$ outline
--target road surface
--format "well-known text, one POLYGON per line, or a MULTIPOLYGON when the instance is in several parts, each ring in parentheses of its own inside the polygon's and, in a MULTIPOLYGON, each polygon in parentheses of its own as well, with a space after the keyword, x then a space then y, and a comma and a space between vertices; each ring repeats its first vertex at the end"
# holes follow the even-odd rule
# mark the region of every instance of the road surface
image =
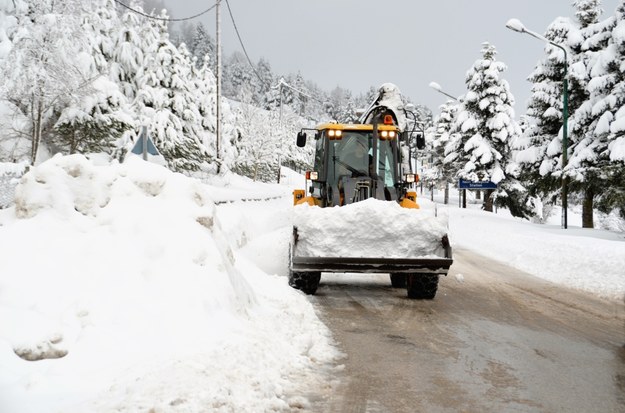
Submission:
POLYGON ((337 381, 325 395, 312 396, 311 405, 314 412, 625 412, 625 313, 623 302, 606 301, 554 285, 468 251, 456 250, 450 274, 441 280, 437 297, 430 301, 408 300, 403 289, 392 289, 387 275, 358 275, 324 274, 317 294, 311 298, 321 318, 332 331, 339 347, 347 355, 342 361, 344 368, 336 377, 337 381))

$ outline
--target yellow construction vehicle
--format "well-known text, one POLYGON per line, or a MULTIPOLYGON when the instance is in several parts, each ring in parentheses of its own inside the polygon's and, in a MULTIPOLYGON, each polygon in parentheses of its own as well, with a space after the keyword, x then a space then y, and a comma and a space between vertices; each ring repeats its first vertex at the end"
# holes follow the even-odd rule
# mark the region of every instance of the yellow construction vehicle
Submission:
POLYGON ((414 186, 419 178, 410 168, 407 150, 408 133, 397 88, 391 84, 384 84, 376 99, 355 124, 324 123, 312 129, 304 129, 297 134, 297 146, 304 147, 309 134, 315 143, 314 170, 306 172, 306 188, 294 191, 294 201, 299 219, 294 222, 293 239, 291 243, 289 285, 308 294, 316 293, 322 272, 361 273, 389 273, 393 287, 406 287, 408 297, 431 299, 436 295, 440 275, 446 275, 452 263, 452 250, 444 227, 431 225, 432 217, 425 217, 425 212, 419 210, 414 186), (369 202, 372 209, 356 223, 346 224, 350 216, 338 212, 362 201, 369 202), (385 230, 390 224, 384 211, 377 213, 381 201, 386 206, 395 208, 392 216, 405 222, 406 227, 399 230, 385 230), (397 244, 385 249, 377 246, 388 245, 390 237, 397 244), (312 221, 324 219, 323 227, 315 227, 312 221), (376 239, 373 228, 381 228, 378 232, 383 239, 376 239), (318 207, 328 211, 324 218, 319 214, 318 207), (325 249, 314 248, 312 244, 329 246, 325 249), (397 204, 406 209, 398 215, 397 204))

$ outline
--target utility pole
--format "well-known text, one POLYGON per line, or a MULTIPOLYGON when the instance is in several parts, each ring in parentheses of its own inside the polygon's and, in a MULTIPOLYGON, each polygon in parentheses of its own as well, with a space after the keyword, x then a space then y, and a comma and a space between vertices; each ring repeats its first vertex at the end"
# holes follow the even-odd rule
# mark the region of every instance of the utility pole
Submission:
POLYGON ((216 151, 217 173, 219 173, 221 164, 220 153, 221 129, 221 80, 222 75, 221 70, 221 53, 220 30, 220 0, 217 0, 216 5, 216 78, 216 147, 216 151))
POLYGON ((283 111, 282 107, 283 91, 283 79, 281 78, 279 83, 280 99, 279 125, 278 133, 278 137, 280 144, 279 143, 278 162, 278 170, 277 183, 280 184, 281 166, 281 154, 282 146, 281 142, 282 136, 281 138, 282 128, 282 119, 283 111))

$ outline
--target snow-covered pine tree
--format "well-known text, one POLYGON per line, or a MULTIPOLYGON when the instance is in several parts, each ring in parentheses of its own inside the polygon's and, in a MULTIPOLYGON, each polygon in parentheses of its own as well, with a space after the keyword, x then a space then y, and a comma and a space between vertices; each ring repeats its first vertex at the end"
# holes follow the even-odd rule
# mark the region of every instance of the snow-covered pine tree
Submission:
MULTIPOLYGON (((328 115, 325 115, 328 100, 327 93, 320 88, 317 84, 311 81, 305 81, 305 91, 311 97, 305 97, 306 101, 304 109, 303 116, 309 120, 317 122, 322 119, 326 119, 328 115)), ((347 118, 351 117, 346 114, 347 118)))
POLYGON ((267 111, 248 104, 241 104, 235 112, 236 126, 240 139, 238 143, 239 153, 234 166, 235 172, 249 177, 255 181, 260 180, 266 182, 274 181, 277 175, 275 170, 277 163, 278 140, 276 134, 279 124, 278 111, 267 111))
POLYGON ((598 22, 598 18, 602 13, 600 0, 578 0, 573 3, 576 19, 575 26, 569 30, 568 38, 570 71, 569 81, 570 100, 569 98, 570 128, 568 147, 569 160, 565 172, 569 191, 583 194, 582 227, 587 228, 593 228, 593 209, 594 199, 601 191, 602 184, 598 180, 593 167, 594 160, 589 157, 588 145, 595 140, 594 125, 597 121, 597 114, 591 113, 595 98, 590 91, 592 79, 591 66, 596 65, 596 56, 599 51, 607 46, 609 27, 612 23, 598 22))
POLYGON ((254 91, 253 100, 255 106, 270 110, 277 108, 279 104, 279 92, 275 86, 274 74, 269 63, 266 59, 261 58, 256 66, 256 72, 260 78, 256 85, 256 90, 254 91))
MULTIPOLYGON (((141 86, 139 80, 143 75, 144 68, 147 64, 147 56, 149 49, 149 43, 142 36, 144 34, 143 26, 145 25, 155 31, 154 27, 136 13, 126 10, 121 16, 122 24, 115 36, 110 65, 110 73, 111 79, 119 85, 121 91, 130 102, 134 101, 141 86)), ((134 1, 129 4, 133 9, 142 11, 141 7, 137 1, 134 1)), ((149 39, 154 40, 156 32, 149 39)))
MULTIPOLYGON (((306 112, 306 106, 309 100, 307 97, 290 88, 284 87, 282 89, 282 103, 289 106, 302 117, 306 112)), ((286 78, 286 82, 294 88, 304 93, 309 95, 310 93, 305 84, 305 80, 299 71, 296 75, 289 74, 286 78)))
MULTIPOLYGON (((167 27, 162 21, 150 20, 147 25, 154 26, 153 32, 157 32, 159 37, 149 50, 149 57, 144 71, 139 81, 140 85, 135 103, 141 115, 141 123, 146 125, 155 144, 167 162, 169 168, 175 171, 198 171, 208 155, 198 131, 201 119, 191 86, 191 63, 188 53, 183 54, 169 41, 167 27)), ((162 19, 168 18, 165 10, 158 16, 162 19)), ((144 33, 149 33, 148 28, 144 27, 144 33)))
MULTIPOLYGON (((495 59, 496 52, 495 47, 488 43, 483 43, 482 58, 477 60, 467 73, 465 82, 468 90, 460 105, 453 128, 456 139, 451 139, 446 150, 447 160, 451 160, 450 154, 455 153, 458 171, 455 177, 471 181, 491 181, 499 185, 495 195, 497 204, 508 207, 513 215, 520 216, 525 215, 525 209, 520 198, 523 191, 516 178, 517 169, 513 157, 513 149, 520 133, 520 129, 514 118, 514 100, 507 81, 501 78, 501 74, 507 67, 495 59)), ((493 190, 486 190, 484 208, 492 212, 493 190)))
POLYGON ((233 100, 246 103, 251 103, 256 90, 258 89, 258 80, 244 54, 240 52, 234 52, 225 63, 223 73, 223 95, 233 100))
MULTIPOLYGON (((516 159, 522 167, 521 179, 527 187, 529 196, 540 198, 544 205, 553 204, 558 196, 561 185, 561 170, 562 140, 559 134, 562 128, 563 82, 565 67, 564 55, 562 51, 554 46, 548 45, 544 47, 547 54, 546 58, 540 61, 528 79, 533 84, 527 110, 527 115, 530 119, 530 125, 523 135, 519 143, 521 148, 516 159)), ((546 29, 545 38, 558 44, 566 45, 571 24, 570 19, 558 18, 546 29)))
POLYGON ((17 29, 17 20, 16 16, 25 14, 27 10, 27 5, 24 0, 10 1, 4 0, 0 2, 0 61, 6 58, 12 47, 12 39, 16 29, 17 29))
POLYGON ((625 58, 625 3, 621 3, 613 16, 597 24, 598 28, 595 35, 589 39, 590 47, 596 46, 589 54, 590 81, 589 85, 590 99, 579 111, 589 125, 588 134, 575 149, 570 161, 571 173, 577 174, 577 178, 587 183, 588 191, 585 198, 584 223, 592 223, 592 216, 588 217, 588 209, 592 215, 592 202, 594 196, 597 200, 597 207, 604 212, 609 212, 617 207, 624 218, 625 216, 625 141, 623 137, 625 129, 625 77, 623 70, 623 62, 625 58))
POLYGON ((215 159, 216 149, 216 79, 210 67, 211 60, 209 55, 205 55, 203 59, 203 64, 196 70, 197 64, 193 64, 192 77, 192 89, 194 94, 194 98, 201 118, 200 123, 202 130, 202 139, 203 145, 207 150, 207 162, 213 163, 215 159))
POLYGON ((357 119, 357 108, 350 90, 346 97, 346 100, 343 106, 339 116, 341 120, 339 122, 350 123, 354 123, 357 119))
POLYGON ((215 69, 213 63, 216 58, 216 46, 214 40, 207 31, 204 25, 200 22, 195 27, 191 43, 188 44, 190 52, 197 58, 196 62, 201 66, 204 62, 205 56, 210 56, 211 69, 214 73, 215 69))
POLYGON ((434 119, 433 148, 433 160, 432 167, 436 169, 439 178, 439 182, 445 186, 444 203, 448 205, 449 195, 449 183, 453 181, 454 177, 454 171, 450 169, 450 165, 444 162, 445 156, 445 148, 450 140, 450 133, 458 108, 458 103, 449 99, 448 101, 439 107, 441 113, 434 119))
POLYGON ((113 48, 114 32, 119 29, 120 22, 115 10, 115 3, 111 0, 98 0, 91 3, 82 3, 82 30, 86 39, 86 48, 81 70, 93 80, 86 94, 74 98, 67 107, 63 109, 59 119, 55 125, 56 140, 71 153, 112 152, 115 143, 125 131, 133 127, 134 121, 127 113, 128 100, 119 90, 118 86, 108 78, 109 72, 108 68, 113 48))
POLYGON ((341 123, 345 123, 351 121, 354 115, 349 115, 347 112, 348 101, 352 101, 352 107, 353 105, 353 100, 351 96, 351 92, 348 90, 337 86, 329 93, 329 100, 326 109, 326 113, 331 119, 341 123))

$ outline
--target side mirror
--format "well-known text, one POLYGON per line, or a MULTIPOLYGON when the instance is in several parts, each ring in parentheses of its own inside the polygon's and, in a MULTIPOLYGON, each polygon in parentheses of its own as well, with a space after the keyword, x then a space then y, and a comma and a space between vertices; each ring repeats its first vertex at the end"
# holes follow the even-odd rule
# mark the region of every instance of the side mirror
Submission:
POLYGON ((307 136, 305 132, 301 131, 297 134, 296 145, 299 147, 304 147, 306 144, 306 140, 307 136))
POLYGON ((417 149, 421 150, 425 148, 425 138, 422 134, 418 134, 416 137, 416 145, 417 149))

